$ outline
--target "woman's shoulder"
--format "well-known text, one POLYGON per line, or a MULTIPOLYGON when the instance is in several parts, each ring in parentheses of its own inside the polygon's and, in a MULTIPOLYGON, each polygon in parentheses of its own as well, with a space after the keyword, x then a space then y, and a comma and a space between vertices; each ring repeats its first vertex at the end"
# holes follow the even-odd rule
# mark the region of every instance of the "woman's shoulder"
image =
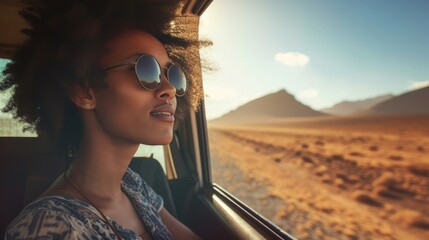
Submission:
POLYGON ((89 205, 82 201, 76 200, 70 197, 64 196, 48 196, 39 199, 30 204, 22 210, 19 214, 10 224, 6 233, 6 239, 17 239, 40 238, 67 239, 76 239, 83 233, 90 235, 91 231, 88 231, 89 223, 98 217, 89 209, 89 205))
POLYGON ((128 168, 122 180, 123 185, 128 189, 132 191, 137 192, 144 193, 150 190, 151 190, 149 185, 144 181, 140 175, 132 170, 133 169, 128 168))
POLYGON ((60 214, 68 215, 80 220, 91 219, 97 218, 91 209, 92 207, 87 202, 79 200, 68 195, 60 196, 56 196, 50 195, 38 199, 30 204, 24 208, 20 214, 32 214, 43 211, 50 211, 55 213, 60 214))
POLYGON ((162 210, 163 205, 163 201, 162 197, 155 192, 142 178, 139 174, 128 168, 122 180, 122 184, 126 191, 131 193, 136 196, 140 196, 142 197, 136 200, 146 202, 155 208, 158 212, 162 210))

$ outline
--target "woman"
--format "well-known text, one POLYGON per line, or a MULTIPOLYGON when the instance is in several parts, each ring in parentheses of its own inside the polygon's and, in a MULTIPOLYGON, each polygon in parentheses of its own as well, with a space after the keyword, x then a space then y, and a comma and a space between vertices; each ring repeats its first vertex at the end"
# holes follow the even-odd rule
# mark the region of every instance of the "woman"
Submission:
POLYGON ((5 239, 53 238, 58 239, 199 239, 194 233, 168 213, 162 205, 162 199, 135 173, 127 168, 140 143, 149 144, 167 144, 172 140, 174 123, 180 109, 190 105, 196 106, 202 92, 193 81, 191 64, 185 56, 165 50, 179 47, 185 49, 194 46, 199 42, 173 36, 171 20, 179 4, 173 1, 88 1, 56 1, 42 0, 28 2, 22 14, 30 24, 32 30, 26 30, 29 39, 18 51, 4 72, 6 78, 0 85, 1 90, 15 87, 14 93, 5 109, 26 122, 41 136, 46 136, 58 144, 59 149, 65 153, 73 160, 70 166, 39 199, 27 206, 9 226, 5 239))

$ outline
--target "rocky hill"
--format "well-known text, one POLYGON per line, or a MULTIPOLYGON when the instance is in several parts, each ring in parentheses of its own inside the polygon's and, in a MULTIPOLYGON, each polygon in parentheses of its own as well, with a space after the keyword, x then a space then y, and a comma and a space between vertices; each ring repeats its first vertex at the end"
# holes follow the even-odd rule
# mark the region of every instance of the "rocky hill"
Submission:
POLYGON ((333 106, 329 108, 322 109, 321 111, 328 114, 337 115, 349 115, 354 113, 363 111, 367 110, 376 105, 380 103, 388 100, 394 97, 395 96, 391 94, 387 94, 385 95, 379 96, 362 100, 352 101, 345 101, 338 103, 333 106))
POLYGON ((269 94, 260 98, 251 101, 226 114, 219 118, 210 121, 210 123, 230 124, 249 123, 256 123, 268 120, 283 118, 289 118, 308 117, 321 116, 326 114, 318 112, 296 100, 294 96, 290 94, 285 90, 282 90, 275 93, 269 94))
POLYGON ((429 87, 423 88, 405 93, 378 104, 369 109, 366 113, 371 114, 412 114, 429 113, 429 87))

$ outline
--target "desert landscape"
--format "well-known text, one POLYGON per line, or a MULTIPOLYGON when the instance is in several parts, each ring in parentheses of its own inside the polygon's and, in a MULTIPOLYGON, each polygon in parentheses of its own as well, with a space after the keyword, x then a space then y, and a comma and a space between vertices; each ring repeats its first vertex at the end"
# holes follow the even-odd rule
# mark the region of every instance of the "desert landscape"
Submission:
MULTIPOLYGON (((230 192, 278 226, 299 239, 399 239, 416 240, 429 239, 429 113, 397 114, 364 114, 337 116, 311 113, 310 117, 287 118, 283 117, 271 118, 264 116, 246 117, 253 121, 238 123, 243 116, 239 109, 234 112, 239 118, 232 116, 209 123, 209 137, 213 176, 213 181, 230 192)), ((284 92, 268 96, 277 100, 284 92)), ((240 109, 251 109, 253 103, 240 109)), ((293 107, 295 103, 289 99, 288 105, 293 107)), ((398 101, 396 97, 390 100, 398 101)))

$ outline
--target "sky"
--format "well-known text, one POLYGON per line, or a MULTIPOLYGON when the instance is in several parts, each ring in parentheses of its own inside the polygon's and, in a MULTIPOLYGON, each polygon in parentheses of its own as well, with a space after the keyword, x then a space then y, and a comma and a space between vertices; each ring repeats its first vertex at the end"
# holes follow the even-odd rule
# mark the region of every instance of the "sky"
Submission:
POLYGON ((200 37, 211 39, 215 45, 202 51, 202 57, 209 60, 218 71, 203 73, 207 119, 212 119, 222 115, 253 99, 285 89, 303 103, 317 110, 323 109, 345 100, 358 100, 390 93, 397 95, 429 84, 429 1, 368 0, 351 1, 339 0, 263 0, 214 0, 202 16, 200 23, 200 37))

